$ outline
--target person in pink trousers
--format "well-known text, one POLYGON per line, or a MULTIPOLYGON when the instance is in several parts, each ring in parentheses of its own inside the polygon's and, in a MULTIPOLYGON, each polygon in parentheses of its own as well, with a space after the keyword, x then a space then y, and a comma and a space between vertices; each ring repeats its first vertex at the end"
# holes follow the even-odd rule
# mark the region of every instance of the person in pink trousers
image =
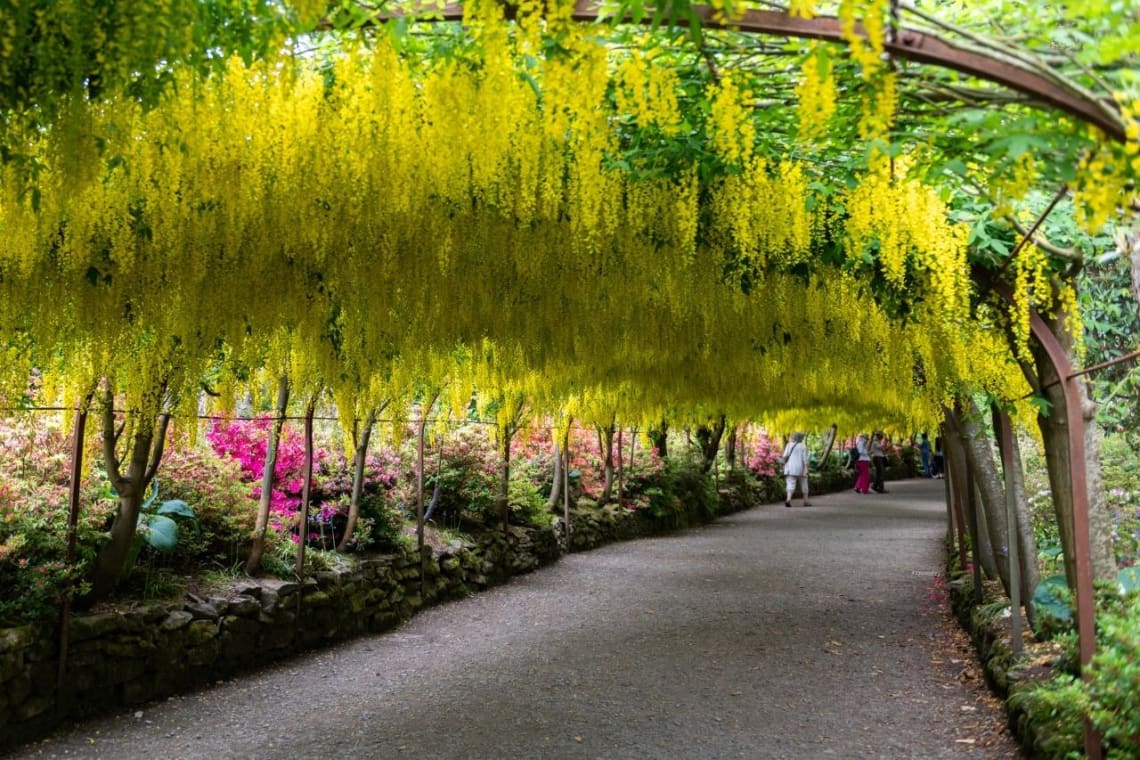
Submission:
POLYGON ((857 437, 856 444, 856 448, 858 452, 858 458, 856 462, 857 477, 854 485, 854 489, 857 493, 866 494, 870 493, 870 455, 868 449, 868 441, 866 435, 861 434, 857 437))

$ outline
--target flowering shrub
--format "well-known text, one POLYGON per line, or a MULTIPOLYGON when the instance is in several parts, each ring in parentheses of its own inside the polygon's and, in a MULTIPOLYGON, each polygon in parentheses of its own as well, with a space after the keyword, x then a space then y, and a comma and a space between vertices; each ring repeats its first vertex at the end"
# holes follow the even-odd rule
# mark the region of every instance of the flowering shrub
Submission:
POLYGON ((0 587, 5 591, 0 597, 0 625, 11 625, 56 614, 63 599, 84 594, 87 586, 80 582, 90 567, 115 507, 115 501, 105 496, 102 471, 94 467, 81 486, 82 508, 77 527, 77 562, 69 568, 66 564, 69 464, 69 442, 56 426, 38 419, 20 418, 15 420, 0 420, 0 460, 6 464, 0 471, 0 587))
POLYGON ((778 441, 772 439, 762 430, 757 441, 749 447, 746 467, 756 478, 776 477, 782 473, 782 465, 781 461, 782 449, 778 441))
MULTIPOLYGON (((498 456, 486 430, 473 425, 459 427, 450 439, 444 442, 442 461, 425 461, 425 500, 430 500, 438 483, 439 495, 432 517, 435 522, 446 527, 457 528, 464 522, 479 524, 490 524, 496 519, 495 504, 497 481, 498 456)), ((415 507, 415 455, 406 458, 406 481, 409 485, 406 496, 409 513, 415 507)))
POLYGON ((175 447, 167 450, 156 479, 160 481, 161 498, 184 500, 195 512, 198 529, 182 531, 178 546, 166 560, 171 563, 206 557, 222 560, 228 565, 234 564, 247 550, 256 518, 256 502, 250 498, 250 489, 244 481, 244 471, 239 462, 229 457, 220 457, 201 447, 175 447))
MULTIPOLYGON (((305 533, 307 544, 331 550, 340 542, 346 526, 353 481, 353 464, 340 452, 334 452, 318 442, 314 446, 309 518, 305 533)), ((391 547, 398 538, 403 517, 395 490, 401 478, 400 458, 390 448, 369 453, 366 461, 360 513, 352 544, 359 549, 391 547)), ((252 420, 236 420, 214 426, 206 435, 216 453, 233 459, 238 465, 252 503, 259 501, 272 418, 262 417, 252 420)), ((283 426, 274 469, 275 483, 270 499, 270 526, 278 533, 291 534, 293 542, 300 541, 297 515, 303 494, 305 453, 303 437, 293 429, 283 426)))
MULTIPOLYGON (((245 481, 252 484, 251 495, 255 501, 261 498, 261 481, 263 476, 271 427, 275 424, 272 418, 263 416, 252 420, 236 420, 215 423, 205 436, 217 454, 230 457, 239 463, 245 481)), ((300 435, 290 427, 283 425, 278 443, 274 473, 274 486, 270 499, 271 513, 292 517, 299 507, 303 484, 304 443, 300 435)), ((314 472, 316 472, 324 451, 314 453, 314 472)))

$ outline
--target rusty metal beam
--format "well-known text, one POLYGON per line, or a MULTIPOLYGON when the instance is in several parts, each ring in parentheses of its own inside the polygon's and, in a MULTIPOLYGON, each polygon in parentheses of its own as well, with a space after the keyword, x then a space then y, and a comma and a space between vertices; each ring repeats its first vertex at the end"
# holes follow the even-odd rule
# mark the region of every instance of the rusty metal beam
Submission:
MULTIPOLYGON (((77 525, 81 507, 81 493, 85 432, 90 402, 93 394, 88 394, 85 400, 78 405, 72 438, 72 451, 69 488, 69 506, 66 537, 66 567, 70 572, 75 566, 77 555, 77 525)), ((65 700, 64 686, 66 678, 70 628, 71 602, 74 581, 69 581, 67 590, 61 603, 58 639, 59 643, 57 668, 56 701, 61 714, 65 713, 65 700)))
MULTIPOLYGON (((1076 555, 1078 624, 1081 673, 1087 678, 1087 669, 1095 650, 1095 616, 1090 537, 1088 491, 1085 467, 1085 426, 1077 377, 1067 356, 1059 341, 1036 311, 1030 309, 1030 325, 1032 334, 1040 343, 1063 381, 1069 449, 1070 484, 1073 502, 1074 551, 1076 555)), ((1099 736, 1086 716, 1084 728, 1085 753, 1089 759, 1098 760, 1102 756, 1099 736)))
MULTIPOLYGON (((990 55, 957 47, 940 37, 913 29, 901 28, 894 31, 884 43, 886 51, 898 58, 949 69, 1009 87, 1099 128, 1111 139, 1118 142, 1125 142, 1124 126, 1107 104, 1088 97, 1035 72, 990 55)), ((731 30, 753 34, 811 39, 846 44, 839 20, 833 17, 800 18, 780 11, 750 9, 728 23, 715 18, 717 12, 709 6, 693 5, 690 10, 700 19, 702 28, 731 30)), ((463 6, 459 3, 449 3, 441 8, 424 5, 422 15, 416 10, 381 13, 376 18, 381 22, 400 17, 416 17, 426 21, 459 21, 463 19, 463 6)), ((594 0, 577 0, 572 16, 575 21, 592 22, 608 19, 594 0)), ((509 3, 503 7, 508 18, 513 17, 517 7, 509 3)), ((678 17, 671 22, 684 28, 690 24, 687 18, 678 17)), ((650 26, 652 21, 648 16, 631 22, 650 26)))

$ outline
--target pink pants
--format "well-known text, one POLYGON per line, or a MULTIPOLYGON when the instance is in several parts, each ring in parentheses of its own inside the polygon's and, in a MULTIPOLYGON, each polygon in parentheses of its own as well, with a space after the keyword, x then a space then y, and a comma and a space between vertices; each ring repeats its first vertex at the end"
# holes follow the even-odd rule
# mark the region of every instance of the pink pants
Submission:
POLYGON ((870 462, 864 460, 856 461, 857 477, 854 486, 855 490, 861 493, 868 493, 870 486, 870 462))

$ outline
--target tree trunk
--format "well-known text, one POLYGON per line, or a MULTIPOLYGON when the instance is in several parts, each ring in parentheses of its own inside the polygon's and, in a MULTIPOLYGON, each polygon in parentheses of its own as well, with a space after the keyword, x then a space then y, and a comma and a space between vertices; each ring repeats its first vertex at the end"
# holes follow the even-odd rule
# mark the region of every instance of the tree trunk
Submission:
POLYGON ((255 575, 261 570, 261 561, 265 547, 265 537, 267 529, 272 494, 275 478, 275 469, 278 445, 286 411, 289 394, 288 378, 281 376, 279 383, 275 420, 270 432, 270 437, 267 446, 258 511, 250 553, 246 565, 246 574, 255 575))
POLYGON ((619 427, 617 431, 617 469, 616 473, 617 481, 617 500, 620 505, 623 497, 624 485, 623 440, 623 429, 619 427))
POLYGON ((947 428, 944 444, 950 454, 949 466, 952 470, 955 486, 960 489, 975 567, 985 571, 987 576, 994 577, 996 568, 984 522, 984 515, 979 507, 972 467, 967 460, 966 448, 961 434, 950 413, 946 416, 947 428))
POLYGON ((556 438, 552 435, 553 461, 552 483, 547 505, 548 510, 553 512, 557 511, 560 501, 562 482, 562 450, 559 443, 556 438))
POLYGON ((738 426, 734 425, 729 431, 725 448, 725 455, 727 464, 730 471, 735 469, 737 458, 737 450, 738 426))
POLYGON ((554 453, 553 472, 553 479, 551 493, 548 502, 548 508, 553 512, 557 512, 561 496, 564 491, 568 491, 568 478, 569 460, 566 455, 568 451, 570 430, 572 419, 567 417, 561 441, 557 439, 555 429, 551 431, 553 449, 554 453))
MULTIPOLYGON (((1024 472, 1017 437, 1012 436, 1012 462, 1008 463, 1008 471, 1012 476, 1013 505, 1015 520, 1014 531, 1017 542, 1020 576, 1020 587, 1022 603, 1030 626, 1035 628, 1036 618, 1032 598, 1040 579, 1035 532, 1029 515, 1024 482, 1024 472)), ((999 415, 1000 411, 995 404, 992 408, 994 416, 999 415)), ((1007 466, 1003 461, 1003 467, 1007 466)))
POLYGON ((599 501, 604 504, 611 499, 613 491, 615 469, 613 453, 615 430, 615 425, 611 422, 608 427, 597 427, 603 460, 603 489, 599 501))
MULTIPOLYGON (((1049 401, 1050 407, 1037 417, 1042 436, 1054 507, 1058 522, 1064 557, 1067 582, 1071 590, 1076 588, 1076 569, 1072 490, 1069 465, 1068 429, 1064 390, 1056 371, 1043 347, 1035 340, 1030 340, 1030 348, 1034 358, 1036 377, 1029 377, 1030 384, 1049 401)), ((1090 400, 1087 383, 1078 379, 1081 399, 1081 413, 1085 423, 1085 465, 1087 481, 1091 560, 1094 579, 1114 581, 1117 571, 1111 536, 1112 524, 1103 491, 1100 460, 1101 432, 1095 421, 1096 404, 1090 400)), ((1072 341, 1062 321, 1042 316, 1069 356, 1073 356, 1072 341)), ((1028 368, 1022 365, 1028 376, 1028 368)))
POLYGON ((948 422, 956 431, 964 446, 966 459, 974 475, 974 482, 980 497, 980 505, 983 515, 979 528, 984 523, 985 533, 994 558, 993 568, 987 566, 987 572, 995 571, 1008 597, 1010 593, 1010 577, 1008 560, 1009 532, 1006 516, 1004 483, 995 463, 993 442, 982 424, 981 412, 972 399, 968 397, 960 400, 955 410, 947 415, 948 422))
POLYGON ((722 415, 712 426, 702 425, 697 428, 696 434, 702 457, 702 472, 707 473, 712 469, 719 451, 721 440, 726 428, 726 415, 722 415))
MULTIPOLYGON (((962 495, 962 486, 955 483, 947 463, 949 455, 945 453, 945 444, 943 444, 943 475, 953 537, 956 542, 960 566, 964 572, 968 563, 968 528, 966 524, 962 495)), ((949 430, 948 426, 943 422, 940 433, 940 438, 945 441, 949 430)))
POLYGON ((514 431, 508 426, 506 430, 501 430, 500 441, 500 478, 499 491, 497 499, 499 515, 503 532, 507 534, 509 521, 509 493, 510 471, 510 444, 514 431))
POLYGON ((667 456, 667 435, 669 427, 667 421, 662 419, 659 428, 650 428, 648 431, 648 436, 658 456, 663 459, 667 456))
POLYGON ((111 528, 109 542, 100 549, 93 568, 92 589, 88 602, 97 603, 108 598, 127 565, 136 540, 138 517, 147 489, 152 481, 162 458, 170 415, 161 414, 156 428, 153 420, 141 413, 135 424, 129 449, 127 470, 124 475, 115 449, 123 429, 115 429, 114 394, 110 381, 106 384, 103 414, 103 455, 108 478, 118 494, 118 509, 111 528))
POLYGON ((295 558, 295 574, 299 580, 304 578, 304 560, 308 537, 308 521, 312 487, 313 445, 313 418, 315 414, 315 408, 320 394, 319 390, 314 392, 307 405, 303 424, 304 434, 304 450, 303 483, 301 505, 298 516, 298 537, 295 558))
POLYGON ((343 536, 336 548, 338 552, 345 552, 353 536, 358 521, 366 467, 367 452, 372 432, 375 425, 379 410, 370 411, 362 429, 358 432, 354 423, 353 440, 355 449, 354 456, 353 481, 347 520, 343 536))

